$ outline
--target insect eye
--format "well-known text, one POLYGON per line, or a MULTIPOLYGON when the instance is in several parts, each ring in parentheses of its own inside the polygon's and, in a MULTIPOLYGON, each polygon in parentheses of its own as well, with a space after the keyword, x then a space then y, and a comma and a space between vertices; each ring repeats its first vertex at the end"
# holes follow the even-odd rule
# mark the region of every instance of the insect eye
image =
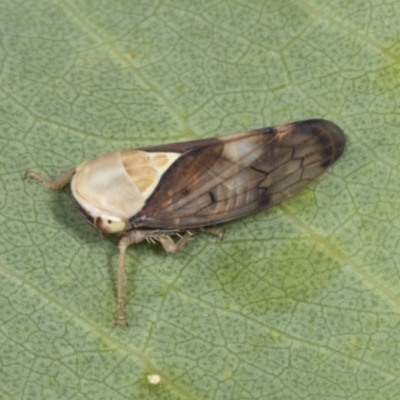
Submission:
POLYGON ((96 219, 95 217, 94 225, 100 230, 107 233, 114 233, 121 232, 125 230, 127 226, 127 222, 126 221, 121 219, 117 219, 113 220, 108 218, 106 219, 101 217, 97 217, 96 219))

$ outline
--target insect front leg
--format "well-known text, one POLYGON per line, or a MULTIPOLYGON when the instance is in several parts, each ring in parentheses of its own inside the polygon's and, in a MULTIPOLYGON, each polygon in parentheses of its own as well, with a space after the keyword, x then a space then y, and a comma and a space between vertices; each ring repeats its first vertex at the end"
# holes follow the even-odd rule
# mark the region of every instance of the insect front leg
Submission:
MULTIPOLYGON (((138 243, 144 240, 147 240, 154 243, 154 241, 159 241, 167 253, 175 253, 181 249, 193 235, 193 233, 187 230, 184 235, 176 242, 174 242, 170 235, 179 235, 179 232, 174 230, 132 230, 134 231, 127 232, 121 239, 119 243, 119 258, 117 280, 117 317, 115 325, 120 326, 126 326, 128 325, 124 309, 124 277, 126 253, 129 246, 135 243, 138 243)), ((214 230, 208 233, 211 233, 221 238, 222 230, 214 230)))
POLYGON ((126 253, 129 246, 133 244, 138 243, 146 239, 150 241, 154 240, 160 240, 166 250, 167 250, 160 238, 166 239, 168 249, 170 249, 172 253, 176 251, 192 236, 188 232, 175 244, 170 237, 165 235, 177 233, 176 231, 142 230, 132 230, 134 231, 127 232, 121 239, 119 243, 119 258, 117 280, 117 318, 114 325, 121 326, 126 326, 128 325, 124 309, 124 277, 126 253), (172 242, 172 245, 169 243, 172 242))
POLYGON ((127 248, 134 243, 129 235, 126 235, 120 240, 119 245, 119 258, 117 278, 117 318, 115 322, 115 326, 127 326, 128 324, 125 316, 124 307, 124 279, 125 261, 127 248))
POLYGON ((34 171, 30 171, 30 170, 26 172, 24 178, 25 180, 32 179, 36 180, 43 184, 47 188, 54 191, 57 191, 61 189, 70 182, 72 178, 76 171, 76 168, 72 168, 62 174, 52 181, 50 181, 34 171))

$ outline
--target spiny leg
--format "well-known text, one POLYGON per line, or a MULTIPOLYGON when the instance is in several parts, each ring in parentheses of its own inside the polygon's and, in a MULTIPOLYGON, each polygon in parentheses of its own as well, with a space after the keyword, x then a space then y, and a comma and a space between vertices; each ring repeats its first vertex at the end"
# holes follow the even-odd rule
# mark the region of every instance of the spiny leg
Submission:
POLYGON ((135 235, 140 235, 141 231, 133 231, 122 237, 119 243, 119 257, 117 279, 117 318, 115 322, 115 326, 129 326, 125 315, 124 306, 124 281, 125 265, 126 253, 129 246, 146 238, 151 241, 155 239, 159 240, 167 252, 175 252, 192 236, 187 233, 175 244, 169 236, 158 237, 160 236, 143 235, 143 238, 136 238, 135 235))
POLYGON ((192 233, 188 231, 175 243, 169 235, 160 235, 160 232, 156 231, 132 231, 125 235, 119 242, 119 259, 117 279, 117 318, 115 324, 117 326, 126 326, 128 325, 124 309, 124 281, 125 261, 127 248, 134 243, 138 243, 147 238, 150 242, 153 239, 160 241, 164 248, 169 253, 174 253, 180 249, 191 237, 192 233))
POLYGON ((47 188, 54 191, 57 191, 61 189, 70 182, 77 169, 73 168, 62 174, 52 181, 50 181, 34 171, 27 171, 24 177, 25 180, 34 179, 38 181, 44 185, 47 188))
MULTIPOLYGON (((194 234, 188 230, 177 242, 174 242, 170 235, 177 234, 176 230, 168 232, 155 230, 156 231, 150 231, 144 230, 142 231, 138 230, 129 232, 124 236, 121 239, 119 243, 119 258, 117 282, 117 319, 114 325, 121 326, 126 326, 128 325, 124 310, 124 279, 125 261, 127 249, 132 244, 141 242, 146 239, 153 243, 155 240, 159 241, 168 253, 174 253, 180 250, 194 234)), ((213 228, 210 233, 207 228, 206 232, 216 235, 222 239, 223 229, 213 228)))
POLYGON ((155 237, 162 245, 164 247, 165 251, 172 254, 175 253, 180 250, 193 235, 194 234, 189 231, 185 231, 187 232, 176 242, 175 243, 171 237, 172 236, 163 236, 155 237))
MULTIPOLYGON (((149 237, 149 239, 156 239, 161 243, 164 248, 166 252, 173 254, 180 250, 190 239, 194 234, 190 231, 186 231, 184 235, 176 242, 174 242, 170 235, 161 236, 157 236, 149 237)), ((222 228, 212 227, 207 227, 205 228, 200 228, 201 231, 217 236, 219 240, 223 240, 224 231, 222 228)))
POLYGON ((141 242, 146 239, 150 237, 159 231, 137 230, 132 230, 134 231, 127 232, 121 239, 119 243, 119 257, 117 279, 117 318, 115 322, 115 326, 126 326, 128 325, 124 309, 124 281, 125 261, 127 249, 132 244, 141 242))

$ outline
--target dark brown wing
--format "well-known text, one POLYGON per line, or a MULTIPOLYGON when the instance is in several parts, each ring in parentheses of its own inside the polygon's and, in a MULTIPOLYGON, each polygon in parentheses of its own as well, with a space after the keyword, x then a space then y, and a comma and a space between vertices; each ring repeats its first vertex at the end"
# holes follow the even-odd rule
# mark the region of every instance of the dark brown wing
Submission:
POLYGON ((245 216, 280 202, 296 193, 319 177, 343 152, 346 139, 341 129, 331 122, 324 120, 307 120, 223 137, 142 149, 148 151, 173 151, 182 152, 182 156, 166 171, 158 186, 141 211, 130 219, 132 228, 187 229, 219 223, 245 216))

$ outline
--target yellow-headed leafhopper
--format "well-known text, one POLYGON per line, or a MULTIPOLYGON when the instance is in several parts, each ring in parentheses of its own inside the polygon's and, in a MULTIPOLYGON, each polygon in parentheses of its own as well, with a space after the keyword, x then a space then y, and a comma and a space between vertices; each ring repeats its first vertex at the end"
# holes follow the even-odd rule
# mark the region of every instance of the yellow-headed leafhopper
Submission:
POLYGON ((31 170, 27 172, 26 177, 36 179, 52 190, 58 190, 70 182, 72 200, 79 212, 97 229, 106 233, 116 233, 121 235, 119 249, 117 325, 127 325, 124 310, 123 281, 126 249, 129 245, 143 241, 159 241, 168 253, 174 253, 184 245, 196 229, 205 229, 222 237, 222 230, 208 227, 248 215, 280 202, 296 193, 319 177, 344 152, 345 138, 342 130, 332 122, 320 119, 297 122, 214 138, 109 153, 92 160, 86 161, 51 182, 31 170), (179 236, 176 242, 171 239, 173 235, 179 236))

